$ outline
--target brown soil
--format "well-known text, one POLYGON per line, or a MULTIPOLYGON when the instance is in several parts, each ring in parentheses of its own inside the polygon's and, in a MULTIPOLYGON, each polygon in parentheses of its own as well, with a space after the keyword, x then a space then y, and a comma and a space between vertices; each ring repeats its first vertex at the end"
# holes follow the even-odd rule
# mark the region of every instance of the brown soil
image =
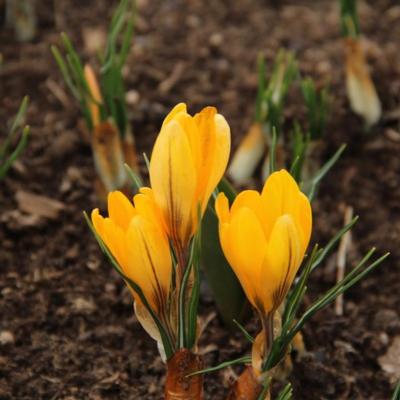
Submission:
MULTIPOLYGON (((387 399, 391 395, 393 378, 385 373, 377 362, 400 332, 400 271, 400 160, 399 123, 400 85, 400 10, 395 0, 365 1, 360 9, 362 29, 369 41, 370 65, 383 105, 385 119, 368 135, 364 135, 361 121, 350 113, 344 90, 343 51, 339 31, 336 2, 331 0, 267 1, 258 0, 230 1, 172 0, 155 2, 138 0, 139 14, 136 37, 126 73, 127 88, 139 99, 130 109, 139 152, 149 151, 163 117, 172 105, 180 101, 187 102, 192 112, 207 104, 216 105, 229 121, 236 146, 252 119, 257 80, 255 62, 258 51, 262 51, 270 63, 279 47, 284 46, 296 52, 302 73, 322 82, 329 80, 334 98, 331 118, 326 137, 326 157, 345 141, 349 145, 345 155, 325 181, 314 206, 315 224, 314 240, 323 243, 343 224, 340 204, 351 204, 361 219, 354 231, 352 259, 375 245, 381 253, 391 251, 390 259, 345 296, 345 315, 337 318, 332 307, 320 313, 304 330, 307 355, 296 363, 290 378, 294 385, 295 399, 387 399)), ((4 123, 16 110, 24 94, 31 97, 28 119, 32 132, 28 149, 0 187, 0 316, 0 399, 159 399, 162 395, 164 368, 153 343, 143 332, 134 316, 128 291, 103 258, 82 217, 82 210, 90 210, 99 204, 93 190, 94 173, 90 149, 83 139, 78 109, 68 95, 64 98, 62 81, 48 48, 59 41, 59 32, 67 31, 86 59, 93 58, 83 46, 82 28, 106 27, 115 1, 63 0, 56 2, 55 19, 47 0, 39 5, 40 30, 35 41, 29 44, 16 44, 10 31, 2 30, 0 40, 4 63, 0 68, 0 120, 4 123), (61 201, 65 206, 56 218, 33 219, 18 208, 16 193, 20 189, 61 201), (55 96, 54 86, 62 93, 55 96)), ((240 334, 227 332, 217 317, 209 325, 201 342, 206 364, 212 365, 242 355, 249 347, 240 334)), ((309 301, 335 282, 335 271, 331 261, 314 273, 310 286, 309 301)), ((228 372, 206 375, 206 398, 221 399, 226 392, 228 372)), ((286 112, 289 123, 303 112, 299 92, 294 89, 286 112)), ((213 308, 206 292, 201 303, 201 315, 208 316, 213 308)))

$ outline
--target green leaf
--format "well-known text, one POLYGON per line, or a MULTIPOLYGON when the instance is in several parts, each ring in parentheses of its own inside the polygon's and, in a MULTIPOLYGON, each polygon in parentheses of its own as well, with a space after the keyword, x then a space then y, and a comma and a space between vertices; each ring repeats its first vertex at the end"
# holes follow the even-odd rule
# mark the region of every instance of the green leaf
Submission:
POLYGON ((263 384, 262 383, 263 388, 259 395, 258 394, 257 400, 265 400, 266 397, 269 391, 270 385, 272 378, 268 376, 263 384))
POLYGON ((276 399, 277 400, 288 400, 292 399, 293 391, 292 387, 290 383, 288 383, 281 391, 278 395, 276 399))
POLYGON ((355 216, 352 220, 339 231, 334 236, 322 250, 317 257, 312 266, 312 270, 313 270, 320 265, 320 264, 339 241, 345 233, 351 229, 355 224, 358 221, 359 217, 355 216))
POLYGON ((346 37, 349 36, 355 38, 359 37, 360 31, 359 20, 357 10, 357 0, 340 0, 340 19, 342 36, 346 37))
POLYGON ((234 319, 233 318, 233 322, 239 329, 243 334, 247 340, 251 343, 254 343, 254 339, 250 334, 239 322, 234 319))
POLYGON ((141 178, 138 174, 134 172, 130 166, 126 163, 124 163, 125 171, 126 169, 127 173, 137 192, 144 186, 141 178))
MULTIPOLYGON (((201 246, 202 228, 200 223, 199 228, 194 238, 193 247, 194 245, 193 251, 194 250, 192 259, 194 274, 194 282, 192 292, 189 303, 188 312, 188 348, 191 350, 196 343, 197 331, 197 322, 198 308, 200 293, 200 279, 201 281, 200 272, 201 246)), ((201 212, 199 207, 199 221, 201 218, 201 212)))
POLYGON ((380 257, 366 267, 365 266, 374 253, 375 249, 373 248, 368 252, 353 270, 352 270, 339 282, 326 292, 317 300, 302 314, 294 325, 289 329, 282 329, 281 335, 274 339, 270 353, 267 358, 263 363, 263 370, 268 371, 278 364, 285 355, 288 347, 296 334, 301 330, 305 323, 309 321, 315 314, 333 302, 337 297, 356 284, 385 260, 389 256, 389 252, 380 257))
POLYGON ((306 151, 310 141, 309 136, 303 132, 299 124, 295 122, 294 128, 291 134, 292 153, 292 157, 293 161, 289 171, 298 184, 302 183, 301 182, 302 176, 302 172, 306 151))
POLYGON ((396 386, 391 400, 400 400, 400 381, 399 381, 396 386))
POLYGON ((22 135, 16 147, 9 157, 5 160, 5 162, 0 165, 0 180, 3 179, 9 169, 16 159, 18 158, 25 148, 28 140, 29 130, 30 130, 29 126, 26 126, 23 130, 22 135))
MULTIPOLYGON (((0 146, 0 161, 1 163, 6 156, 9 149, 9 147, 17 131, 21 126, 25 117, 29 101, 29 97, 25 96, 11 125, 9 132, 4 141, 0 146)), ((18 157, 24 146, 17 153, 14 159, 18 157)))
POLYGON ((256 102, 256 107, 255 120, 260 123, 264 122, 263 121, 262 108, 263 99, 266 88, 266 78, 265 63, 265 59, 261 53, 258 56, 257 64, 258 68, 258 88, 256 102))
POLYGON ((323 136, 329 112, 329 100, 328 89, 325 87, 318 91, 312 78, 304 78, 301 83, 301 88, 307 109, 308 123, 308 129, 310 133, 310 138, 313 140, 318 140, 323 136))
POLYGON ((272 129, 272 138, 271 145, 269 149, 269 174, 267 175, 271 175, 275 170, 276 172, 276 158, 277 138, 277 134, 276 129, 274 126, 272 129))
POLYGON ((251 357, 249 356, 244 356, 233 360, 224 362, 216 366, 200 370, 187 375, 187 377, 206 373, 213 372, 226 368, 233 365, 244 364, 250 364, 251 362, 251 357))
POLYGON ((318 186, 322 180, 325 176, 330 170, 340 157, 344 151, 347 145, 343 144, 335 153, 323 166, 312 179, 311 181, 310 188, 308 192, 308 197, 310 201, 310 202, 314 199, 318 186))

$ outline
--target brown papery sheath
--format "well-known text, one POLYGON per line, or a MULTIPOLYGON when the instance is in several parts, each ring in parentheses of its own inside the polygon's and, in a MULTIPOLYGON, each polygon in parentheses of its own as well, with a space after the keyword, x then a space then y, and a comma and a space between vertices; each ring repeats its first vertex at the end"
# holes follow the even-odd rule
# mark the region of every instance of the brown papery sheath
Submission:
POLYGON ((203 377, 201 374, 188 377, 188 374, 201 370, 203 367, 203 363, 201 357, 193 353, 187 349, 180 349, 167 361, 167 373, 165 389, 165 400, 203 400, 203 377))
MULTIPOLYGON (((230 390, 226 400, 257 400, 261 393, 263 388, 257 379, 254 373, 253 367, 249 365, 245 369, 233 385, 230 390)), ((268 392, 264 400, 269 400, 270 396, 268 392)))

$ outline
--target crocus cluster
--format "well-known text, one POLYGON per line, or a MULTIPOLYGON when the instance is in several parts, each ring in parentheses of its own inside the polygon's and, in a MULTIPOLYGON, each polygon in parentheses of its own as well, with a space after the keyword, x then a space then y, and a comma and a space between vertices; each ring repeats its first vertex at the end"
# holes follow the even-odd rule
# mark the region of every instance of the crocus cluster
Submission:
MULTIPOLYGON (((114 257, 124 275, 139 287, 152 312, 159 318, 167 333, 174 350, 181 346, 176 344, 179 333, 180 313, 188 313, 187 307, 179 308, 179 297, 185 271, 188 266, 193 237, 196 233, 210 197, 225 171, 230 151, 230 129, 224 117, 213 107, 206 107, 199 113, 193 116, 187 113, 186 104, 177 104, 165 119, 155 143, 150 162, 149 171, 151 187, 142 187, 132 202, 122 193, 118 191, 111 192, 108 196, 108 217, 102 217, 96 208, 92 213, 92 222, 97 233, 114 257)), ((131 287, 139 320, 150 335, 160 343, 160 337, 154 329, 154 323, 148 323, 148 319, 142 317, 146 311, 143 307, 143 299, 131 287)), ((185 293, 184 298, 188 297, 191 293, 185 293)))
MULTIPOLYGON (((179 341, 182 320, 187 322, 188 309, 185 298, 190 300, 192 283, 186 293, 181 293, 187 269, 191 267, 194 239, 210 198, 224 174, 230 154, 230 129, 224 117, 213 107, 207 107, 193 117, 187 113, 186 104, 178 104, 165 118, 153 149, 149 167, 150 187, 142 187, 131 202, 122 192, 114 191, 108 194, 108 217, 101 216, 98 209, 93 210, 91 218, 95 231, 114 258, 130 288, 135 301, 135 308, 138 319, 149 334, 158 341, 162 351, 164 343, 157 329, 156 320, 164 328, 173 352, 164 353, 170 365, 177 366, 177 360, 188 356, 182 353, 188 343, 179 341), (134 282, 141 291, 136 290, 129 282, 134 282), (154 316, 154 321, 149 321, 149 315, 154 316), (181 307, 182 297, 185 304, 181 307)), ((261 318, 264 349, 271 345, 271 326, 268 321, 273 321, 274 314, 285 298, 301 264, 310 239, 312 222, 311 204, 287 171, 283 170, 272 174, 267 180, 261 194, 253 190, 245 190, 238 195, 230 207, 226 196, 221 192, 216 199, 215 208, 219 221, 219 234, 222 249, 239 280, 248 299, 261 318)), ((181 376, 180 380, 166 379, 174 388, 186 378, 181 376)), ((196 351, 194 346, 186 350, 196 351)))

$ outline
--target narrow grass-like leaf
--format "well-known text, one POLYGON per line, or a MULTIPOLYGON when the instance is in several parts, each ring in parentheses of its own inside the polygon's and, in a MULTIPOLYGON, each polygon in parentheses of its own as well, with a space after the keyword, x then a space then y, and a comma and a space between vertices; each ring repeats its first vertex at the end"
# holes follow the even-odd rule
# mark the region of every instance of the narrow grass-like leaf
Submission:
POLYGON ((396 386, 392 397, 391 400, 400 400, 400 381, 399 381, 396 386))
POLYGON ((144 152, 143 151, 143 156, 146 166, 148 173, 150 172, 150 162, 146 153, 144 152))
POLYGON ((270 148, 269 153, 269 175, 271 175, 275 170, 276 172, 276 152, 277 140, 277 136, 276 127, 272 127, 272 139, 270 148))
MULTIPOLYGON (((18 129, 22 124, 25 117, 29 101, 28 96, 25 96, 19 108, 16 116, 15 116, 8 133, 4 141, 0 146, 0 162, 5 158, 8 151, 11 143, 18 129)), ((17 158, 18 156, 20 154, 17 154, 17 158)))
POLYGON ((259 54, 257 62, 258 72, 258 85, 256 101, 256 105, 255 120, 260 123, 262 123, 264 119, 263 114, 263 98, 265 93, 266 87, 266 78, 265 63, 265 59, 262 54, 259 54))
POLYGON ((262 385, 263 388, 259 395, 258 394, 257 400, 265 400, 266 397, 269 391, 270 385, 272 379, 271 377, 267 377, 265 382, 262 385))
POLYGON ((233 318, 233 322, 239 329, 243 334, 247 340, 251 343, 254 343, 254 339, 250 334, 239 322, 234 319, 233 318))
POLYGON ((136 189, 136 191, 139 191, 144 185, 142 180, 140 176, 132 170, 132 169, 128 164, 124 163, 124 166, 127 173, 130 179, 136 189))
POLYGON ((322 250, 314 262, 312 266, 312 270, 313 270, 318 267, 323 260, 324 260, 327 255, 334 247, 340 240, 345 233, 347 232, 355 225, 359 218, 360 217, 356 216, 339 231, 334 236, 322 250))
POLYGON ((251 362, 251 356, 244 356, 233 360, 224 362, 216 366, 200 370, 187 375, 187 377, 188 377, 201 374, 213 372, 226 368, 230 366, 244 364, 250 364, 251 362))
POLYGON ((197 320, 198 308, 200 292, 200 268, 202 232, 201 219, 201 211, 199 205, 198 213, 199 223, 198 225, 199 227, 194 239, 193 247, 194 246, 192 259, 190 260, 193 264, 194 278, 194 282, 191 295, 189 302, 188 313, 188 348, 190 349, 194 346, 196 342, 197 328, 197 320))
POLYGON ((353 286, 384 261, 388 257, 389 253, 383 255, 366 267, 364 266, 374 253, 375 249, 371 249, 363 258, 354 269, 347 274, 344 278, 325 293, 306 310, 289 330, 283 329, 280 335, 274 341, 270 352, 262 367, 265 372, 271 369, 279 363, 285 355, 288 347, 297 333, 301 330, 305 323, 319 311, 331 303, 340 295, 353 286))
POLYGON ((16 147, 11 154, 5 161, 5 162, 0 165, 0 180, 3 179, 9 169, 14 162, 20 155, 25 148, 28 140, 29 132, 30 128, 27 125, 23 130, 22 135, 16 147))
POLYGON ((313 200, 317 190, 318 186, 322 180, 329 171, 337 161, 345 150, 346 146, 344 143, 335 153, 323 166, 312 179, 310 189, 308 195, 309 200, 311 201, 313 200))
POLYGON ((288 383, 281 391, 278 395, 276 399, 277 400, 288 400, 292 399, 293 391, 292 387, 290 383, 288 383))
POLYGON ((357 12, 357 0, 340 0, 341 16, 340 20, 341 26, 342 35, 346 37, 346 36, 350 36, 356 38, 360 33, 359 19, 357 12))

